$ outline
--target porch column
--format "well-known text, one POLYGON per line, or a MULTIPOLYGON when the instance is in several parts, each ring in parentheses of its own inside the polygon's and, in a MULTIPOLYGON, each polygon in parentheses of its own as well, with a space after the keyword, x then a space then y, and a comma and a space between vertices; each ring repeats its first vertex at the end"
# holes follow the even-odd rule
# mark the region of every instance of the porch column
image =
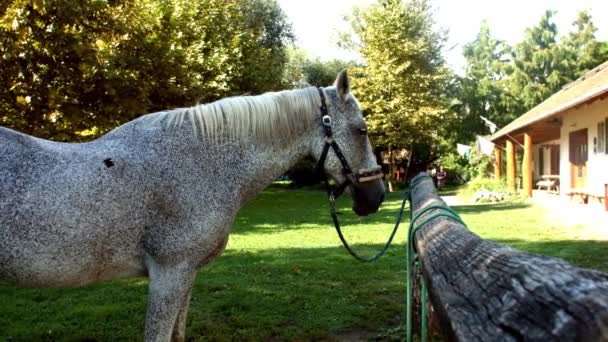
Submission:
POLYGON ((507 184, 510 189, 516 190, 515 173, 516 175, 515 156, 515 151, 513 143, 509 140, 507 140, 506 143, 507 166, 506 173, 507 171, 507 184))
POLYGON ((502 167, 502 156, 500 147, 496 144, 494 147, 494 154, 495 158, 494 165, 494 176, 495 180, 500 180, 502 176, 501 172, 502 170, 501 165, 502 167))
POLYGON ((522 167, 523 185, 524 195, 528 197, 532 197, 533 160, 532 159, 532 140, 530 135, 526 133, 524 136, 524 154, 522 163, 522 167))

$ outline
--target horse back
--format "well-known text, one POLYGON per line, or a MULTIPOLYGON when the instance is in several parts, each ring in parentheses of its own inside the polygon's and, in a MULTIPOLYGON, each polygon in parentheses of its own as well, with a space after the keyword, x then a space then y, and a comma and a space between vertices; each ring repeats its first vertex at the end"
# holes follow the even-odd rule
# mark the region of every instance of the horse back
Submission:
POLYGON ((2 153, 1 158, 10 154, 14 157, 16 153, 18 153, 24 150, 30 149, 35 147, 36 143, 33 137, 4 127, 0 127, 0 150, 2 153))
POLYGON ((18 189, 15 188, 25 185, 23 183, 29 179, 35 177, 36 172, 44 172, 44 165, 50 165, 53 158, 51 154, 43 150, 36 138, 6 128, 0 127, 0 193, 9 194, 18 189), (46 163, 39 163, 44 159, 46 163), (34 164, 39 171, 35 171, 34 164))

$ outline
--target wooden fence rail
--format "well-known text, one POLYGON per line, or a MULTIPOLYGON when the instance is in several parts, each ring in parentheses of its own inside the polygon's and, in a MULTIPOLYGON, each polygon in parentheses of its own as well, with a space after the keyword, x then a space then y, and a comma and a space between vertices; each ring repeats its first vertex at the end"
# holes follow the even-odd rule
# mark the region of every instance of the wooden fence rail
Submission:
MULTIPOLYGON (((481 238, 456 221, 446 217, 437 217, 419 229, 414 238, 415 247, 418 253, 422 274, 427 283, 430 301, 443 333, 448 340, 470 341, 608 341, 608 273, 575 267, 561 259, 529 254, 481 238)), ((411 193, 413 215, 432 205, 446 205, 435 192, 432 181, 426 174, 420 174, 411 181, 415 185, 411 193)), ((418 222, 440 210, 434 209, 423 215, 418 222)))

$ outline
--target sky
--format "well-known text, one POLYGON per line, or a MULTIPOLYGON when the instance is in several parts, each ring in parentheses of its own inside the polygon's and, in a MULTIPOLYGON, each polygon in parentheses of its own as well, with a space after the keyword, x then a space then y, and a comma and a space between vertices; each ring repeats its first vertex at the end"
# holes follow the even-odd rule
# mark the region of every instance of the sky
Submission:
MULTIPOLYGON (((462 74, 465 62, 462 52, 463 46, 474 39, 479 31, 481 20, 487 20, 493 37, 506 41, 509 45, 514 45, 523 39, 526 28, 536 25, 547 8, 558 11, 553 21, 557 24, 559 34, 564 35, 571 29, 571 23, 575 20, 577 11, 587 9, 591 10, 593 21, 597 28, 596 37, 601 40, 608 40, 608 0, 511 0, 507 1, 487 0, 430 0, 434 10, 434 16, 437 26, 448 30, 448 39, 444 52, 447 63, 456 72, 462 74)), ((349 14, 354 6, 369 6, 375 0, 278 0, 292 24, 297 41, 296 45, 307 51, 312 56, 317 56, 323 60, 336 59, 361 59, 355 52, 342 50, 336 46, 337 32, 348 30, 348 25, 342 18, 349 14)))

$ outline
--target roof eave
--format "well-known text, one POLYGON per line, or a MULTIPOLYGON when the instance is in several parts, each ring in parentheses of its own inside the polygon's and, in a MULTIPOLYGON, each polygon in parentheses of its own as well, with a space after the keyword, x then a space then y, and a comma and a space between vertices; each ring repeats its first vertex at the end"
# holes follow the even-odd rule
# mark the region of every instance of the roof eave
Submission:
POLYGON ((605 93, 608 93, 608 84, 603 84, 593 90, 571 100, 551 110, 549 110, 540 115, 536 116, 529 120, 518 123, 517 121, 512 122, 513 126, 510 124, 506 126, 491 136, 490 140, 494 142, 499 139, 506 136, 510 133, 529 125, 565 111, 571 108, 586 102, 605 93))

